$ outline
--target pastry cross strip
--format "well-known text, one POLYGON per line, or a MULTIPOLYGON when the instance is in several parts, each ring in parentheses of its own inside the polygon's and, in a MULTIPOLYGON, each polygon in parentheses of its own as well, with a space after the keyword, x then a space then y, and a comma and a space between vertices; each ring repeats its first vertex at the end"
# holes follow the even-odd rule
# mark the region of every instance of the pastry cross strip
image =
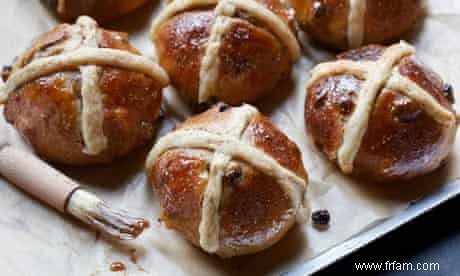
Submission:
POLYGON ((362 45, 364 40, 365 24, 365 18, 367 7, 367 0, 349 0, 348 28, 347 32, 348 40, 348 44, 349 48, 356 48, 362 45))
POLYGON ((120 50, 113 49, 99 48, 98 41, 98 24, 88 16, 81 16, 71 28, 75 29, 70 39, 80 40, 75 48, 75 43, 68 43, 64 42, 60 45, 53 45, 59 49, 60 54, 37 58, 30 63, 14 72, 0 89, 0 103, 6 102, 8 95, 23 85, 40 77, 69 68, 78 67, 81 73, 82 82, 81 87, 81 124, 83 140, 85 145, 84 152, 90 155, 97 155, 106 148, 108 143, 103 131, 104 110, 103 101, 103 96, 98 85, 101 70, 100 66, 104 65, 117 67, 142 73, 157 80, 162 86, 166 86, 169 80, 164 70, 155 63, 145 57, 120 50))
POLYGON ((211 98, 216 88, 218 77, 219 59, 218 54, 222 39, 232 23, 232 18, 239 17, 238 11, 247 13, 252 17, 259 21, 279 39, 286 47, 289 50, 292 60, 297 60, 300 55, 300 48, 295 36, 285 22, 282 21, 278 16, 265 6, 253 0, 174 0, 157 18, 153 24, 151 34, 153 39, 161 24, 170 18, 179 13, 199 7, 203 7, 215 5, 214 12, 217 17, 212 27, 208 43, 201 64, 199 76, 199 85, 198 102, 201 103, 205 102, 211 98))
POLYGON ((364 81, 358 94, 358 101, 355 110, 344 126, 343 139, 342 145, 339 147, 337 155, 338 163, 343 172, 347 173, 351 173, 353 169, 353 163, 361 144, 362 139, 367 130, 368 123, 377 97, 379 92, 382 88, 388 88, 396 91, 418 103, 424 111, 435 119, 439 124, 450 126, 456 123, 456 115, 451 111, 442 105, 430 94, 413 81, 401 75, 398 70, 398 65, 402 58, 411 55, 415 53, 415 49, 403 41, 387 48, 381 57, 376 62, 366 61, 362 61, 340 60, 333 62, 322 63, 314 68, 311 72, 312 76, 307 85, 307 89, 320 79, 334 75, 341 74, 351 74, 364 81))
POLYGON ((219 207, 222 201, 223 179, 225 169, 231 160, 235 158, 253 166, 260 171, 276 179, 291 200, 293 208, 297 210, 299 215, 300 220, 304 214, 305 208, 303 204, 305 199, 304 194, 306 189, 307 181, 281 165, 269 155, 253 146, 241 141, 241 137, 252 120, 258 113, 256 109, 249 105, 244 105, 238 108, 234 108, 236 114, 234 119, 232 125, 227 132, 221 134, 213 133, 208 131, 195 129, 174 131, 160 139, 149 154, 147 161, 147 170, 150 171, 157 159, 164 153, 169 150, 177 148, 197 148, 206 149, 214 151, 214 155, 211 161, 207 187, 204 193, 202 201, 201 220, 199 225, 200 245, 204 250, 210 253, 214 253, 218 251, 219 247, 219 207))

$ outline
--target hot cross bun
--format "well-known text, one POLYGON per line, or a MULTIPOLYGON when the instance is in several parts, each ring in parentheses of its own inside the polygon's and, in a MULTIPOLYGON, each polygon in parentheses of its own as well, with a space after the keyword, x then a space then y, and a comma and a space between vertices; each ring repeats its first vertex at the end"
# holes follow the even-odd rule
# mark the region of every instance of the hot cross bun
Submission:
POLYGON ((441 79, 440 76, 418 61, 415 56, 415 48, 402 42, 388 47, 373 45, 340 54, 337 61, 320 64, 312 70, 312 75, 307 87, 307 94, 305 106, 305 121, 308 129, 318 147, 346 173, 358 175, 374 181, 393 181, 406 180, 429 173, 438 168, 452 150, 457 128, 456 114, 453 108, 454 95, 452 87, 441 79))
POLYGON ((4 112, 8 122, 12 123, 42 158, 66 164, 82 165, 94 163, 108 162, 127 153, 149 141, 153 137, 155 120, 159 117, 162 94, 162 88, 168 84, 168 76, 158 65, 142 55, 129 44, 127 34, 100 29, 93 19, 85 16, 79 18, 75 25, 62 24, 37 38, 29 49, 16 60, 6 81, 0 90, 0 102, 5 104, 4 112))
POLYGON ((295 9, 301 26, 308 34, 313 39, 329 47, 341 49, 357 48, 363 45, 374 43, 390 43, 402 38, 401 36, 413 29, 417 22, 423 15, 423 0, 290 0, 295 9))
POLYGON ((221 101, 231 104, 239 104, 245 102, 254 102, 270 94, 278 82, 285 79, 289 74, 291 66, 297 59, 300 53, 299 46, 292 30, 294 18, 293 9, 288 8, 282 0, 175 0, 169 4, 154 22, 152 30, 152 39, 155 45, 160 63, 168 73, 172 83, 179 91, 183 98, 193 105, 221 101))
POLYGON ((303 166, 299 148, 252 106, 246 105, 232 108, 224 104, 218 104, 209 110, 188 120, 158 141, 150 153, 147 162, 147 169, 149 180, 158 194, 162 208, 161 219, 170 228, 178 231, 194 244, 209 253, 213 253, 225 257, 254 253, 266 249, 281 239, 297 220, 305 218, 307 174, 303 166))

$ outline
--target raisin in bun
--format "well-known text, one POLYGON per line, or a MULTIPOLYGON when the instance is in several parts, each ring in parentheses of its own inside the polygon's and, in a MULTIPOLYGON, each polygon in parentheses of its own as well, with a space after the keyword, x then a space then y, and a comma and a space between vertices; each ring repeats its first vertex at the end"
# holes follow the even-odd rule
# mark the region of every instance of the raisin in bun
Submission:
POLYGON ((416 59, 414 47, 403 42, 387 47, 372 45, 340 54, 337 61, 320 64, 313 69, 311 79, 307 86, 307 96, 305 106, 305 120, 308 129, 318 147, 347 174, 351 173, 375 181, 397 181, 406 180, 429 173, 438 168, 452 150, 457 128, 452 87, 446 83, 435 73, 416 59))
POLYGON ((224 104, 217 104, 208 111, 193 117, 159 140, 150 153, 147 162, 148 179, 158 194, 162 208, 161 217, 166 226, 179 232, 195 245, 210 253, 225 257, 254 253, 266 249, 281 239, 299 218, 303 218, 306 210, 304 206, 307 180, 307 174, 303 166, 299 148, 252 106, 246 105, 232 108, 224 104))
POLYGON ((57 12, 60 18, 67 21, 73 20, 80 16, 85 15, 91 16, 99 22, 105 22, 112 21, 121 17, 138 8, 148 2, 150 0, 58 0, 54 1, 57 8, 57 12))
POLYGON ((127 34, 100 29, 94 20, 88 17, 80 17, 74 25, 62 24, 37 38, 29 49, 17 59, 8 78, 0 91, 0 101, 5 104, 4 113, 8 122, 14 125, 40 156, 49 160, 67 164, 81 165, 108 162, 127 153, 149 141, 153 136, 155 122, 159 115, 163 88, 168 82, 167 75, 159 66, 142 55, 129 44, 127 34))
POLYGON ((400 39, 402 35, 413 29, 417 22, 423 15, 423 0, 290 0, 296 10, 296 14, 301 26, 308 34, 313 39, 327 46, 334 48, 343 49, 356 48, 360 46, 375 43, 390 43, 400 39))
POLYGON ((292 63, 299 57, 299 46, 292 30, 294 18, 293 10, 287 7, 282 0, 175 0, 169 4, 153 23, 152 32, 152 39, 156 47, 159 62, 169 74, 172 83, 179 91, 182 97, 192 105, 221 101, 231 104, 239 104, 245 102, 254 102, 271 93, 278 82, 289 75, 292 63))

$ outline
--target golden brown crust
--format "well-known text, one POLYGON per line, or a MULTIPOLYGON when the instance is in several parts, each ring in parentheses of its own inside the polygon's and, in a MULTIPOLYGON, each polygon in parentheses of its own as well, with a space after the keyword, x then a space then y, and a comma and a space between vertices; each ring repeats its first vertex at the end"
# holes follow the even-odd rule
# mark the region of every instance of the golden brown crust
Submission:
POLYGON ((337 59, 343 59, 357 61, 377 61, 382 55, 386 48, 382 46, 373 44, 374 45, 369 45, 356 49, 351 50, 341 53, 337 55, 337 59))
POLYGON ((120 156, 125 155, 134 149, 145 144, 153 137, 155 120, 159 115, 161 100, 161 89, 155 81, 141 74, 114 68, 105 68, 100 79, 100 85, 104 98, 105 113, 104 118, 104 134, 108 137, 109 143, 108 148, 103 152, 95 156, 88 155, 83 153, 84 144, 81 137, 80 114, 81 103, 79 93, 81 82, 80 74, 76 72, 70 73, 59 73, 39 79, 26 85, 14 93, 9 99, 5 109, 6 119, 15 126, 22 135, 33 147, 39 155, 46 159, 67 164, 82 165, 94 163, 108 162, 120 156))
MULTIPOLYGON (((85 144, 82 134, 82 97, 81 92, 82 78, 78 68, 64 68, 59 72, 33 80, 15 91, 10 96, 6 104, 5 111, 6 119, 15 126, 22 135, 34 148, 39 155, 46 159, 68 164, 79 165, 108 162, 118 157, 125 155, 134 149, 145 144, 154 136, 154 123, 159 115, 161 100, 161 86, 158 81, 144 74, 108 66, 100 66, 101 70, 98 80, 98 86, 103 97, 103 133, 109 142, 105 150, 97 154, 85 154, 85 144)), ((25 54, 19 58, 14 67, 13 74, 33 61, 42 57, 59 55, 63 51, 61 45, 74 43, 78 47, 79 40, 72 36, 75 26, 63 24, 39 37, 25 54)), ((137 55, 138 51, 130 45, 126 34, 98 29, 98 43, 101 48, 109 48, 122 50, 137 55)))
MULTIPOLYGON (((447 156, 451 149, 456 127, 443 125, 426 113, 419 103, 396 91, 384 88, 379 93, 372 110, 366 133, 363 139, 354 163, 353 174, 378 181, 394 181, 405 180, 428 173, 436 169, 447 156)), ((318 147, 333 161, 337 162, 337 151, 342 143, 343 135, 343 127, 355 107, 363 81, 349 74, 341 74, 321 79, 311 84, 308 88, 305 106, 305 120, 309 131, 318 147)), ((423 89, 445 108, 454 112, 449 96, 443 91, 445 84, 438 75, 418 62, 414 56, 404 57, 396 66, 399 73, 414 82, 423 89)), ((350 59, 356 61, 375 61, 381 56, 386 47, 374 45, 350 51, 337 56, 341 59, 350 59)))
POLYGON ((211 27, 215 19, 212 10, 195 10, 182 13, 175 16, 160 26, 159 31, 155 37, 155 43, 160 63, 170 76, 172 83, 187 101, 192 102, 196 101, 198 97, 199 81, 199 75, 201 63, 209 37, 211 27))
POLYGON ((343 140, 343 131, 344 123, 356 106, 357 94, 361 87, 362 81, 351 75, 341 75, 339 76, 332 76, 328 78, 320 80, 314 84, 308 89, 305 107, 305 120, 309 131, 314 138, 316 144, 330 159, 335 161, 337 158, 337 151, 343 140))
POLYGON ((265 248, 267 248, 279 240, 291 227, 295 222, 290 198, 281 188, 279 184, 272 178, 262 173, 253 170, 244 165, 232 164, 227 167, 225 175, 229 175, 231 171, 238 169, 242 171, 242 175, 238 181, 224 180, 224 196, 220 208, 221 220, 220 241, 222 250, 239 252, 245 250, 252 250, 257 247, 259 252, 261 245, 265 248))
POLYGON ((201 199, 208 180, 201 176, 207 173, 207 165, 212 157, 210 152, 199 150, 181 149, 179 150, 172 150, 162 155, 161 159, 155 164, 150 175, 150 181, 158 194, 162 208, 161 219, 169 228, 174 229, 184 234, 186 238, 194 244, 199 246, 199 236, 198 229, 201 218, 201 199))
POLYGON ((379 97, 369 122, 369 126, 355 161, 355 174, 373 179, 378 179, 383 176, 386 181, 396 181, 407 180, 430 172, 437 168, 450 151, 451 143, 448 131, 422 110, 418 104, 394 91, 384 90, 379 97))
POLYGON ((286 25, 293 29, 294 28, 295 16, 295 11, 292 9, 287 9, 285 4, 281 1, 277 0, 254 0, 266 7, 278 16, 278 17, 282 19, 286 25))
POLYGON ((104 106, 105 110, 104 119, 104 134, 107 136, 109 143, 107 150, 111 156, 121 156, 130 152, 134 149, 146 144, 152 139, 155 131, 155 123, 160 114, 161 98, 161 87, 156 81, 151 79, 140 73, 132 72, 115 68, 105 68, 99 81, 101 90, 104 96, 104 106))
MULTIPOLYGON (((276 179, 255 168, 250 164, 237 158, 233 158, 224 168, 222 181, 223 189, 219 210, 220 219, 219 248, 215 253, 224 256, 230 256, 253 253, 265 249, 281 239, 284 235, 295 223, 296 209, 290 197, 276 179)), ((203 149, 173 148, 160 155, 153 163, 148 172, 150 181, 158 192, 162 206, 162 219, 168 227, 180 232, 195 245, 200 246, 199 227, 201 219, 200 214, 196 209, 201 209, 205 188, 209 179, 212 160, 216 153, 203 149)), ((256 114, 245 127, 241 136, 241 141, 257 148, 303 179, 307 177, 302 161, 300 152, 296 145, 274 126, 262 115, 256 114)), ((239 121, 234 120, 240 115, 238 108, 232 108, 222 104, 218 104, 207 111, 193 117, 177 127, 175 131, 188 131, 199 130, 222 135, 228 135, 239 121)))
POLYGON ((129 43, 129 41, 128 34, 122 32, 118 32, 106 30, 104 29, 100 29, 98 39, 98 43, 100 48, 108 48, 122 50, 129 52, 133 54, 140 55, 141 53, 129 43))
POLYGON ((305 171, 301 157, 301 153, 297 145, 293 142, 279 130, 265 117, 259 114, 250 122, 242 136, 242 140, 260 149, 273 158, 284 167, 296 173, 300 178, 306 178, 305 171))
POLYGON ((306 31, 311 38, 327 46, 336 45, 348 45, 347 32, 349 9, 348 0, 291 0, 292 5, 296 10, 296 14, 301 27, 306 31))
POLYGON ((68 159, 72 160, 80 158, 83 141, 80 134, 79 117, 79 112, 80 106, 78 96, 75 92, 74 86, 79 87, 80 77, 78 72, 64 72, 52 75, 27 84, 17 91, 11 94, 5 107, 5 116, 7 121, 12 123, 16 128, 41 156, 47 159, 64 162, 68 159))
POLYGON ((453 108, 452 104, 444 91, 443 92, 445 84, 438 74, 415 59, 415 57, 407 57, 400 62, 399 69, 399 73, 403 76, 405 76, 415 82, 437 100, 440 104, 449 109, 453 112, 453 108))
POLYGON ((94 0, 58 0, 57 12, 60 18, 67 21, 72 21, 82 15, 87 15, 93 17, 101 23, 107 22, 118 18, 132 11, 145 4, 148 0, 94 0))
POLYGON ((281 80, 286 78, 290 71, 289 55, 283 45, 271 34, 267 30, 253 25, 243 20, 235 19, 232 25, 222 39, 222 46, 219 52, 219 57, 220 61, 218 83, 216 91, 214 95, 218 99, 231 104, 238 104, 244 102, 254 102, 262 97, 275 86, 281 80))
MULTIPOLYGON (((365 2, 365 13, 360 24, 364 24, 362 45, 374 43, 390 43, 399 40, 404 34, 413 29, 417 22, 423 16, 423 6, 421 0, 361 0, 365 2)), ((349 0, 291 0, 292 4, 296 10, 297 17, 301 25, 311 38, 326 46, 338 49, 347 49, 350 47, 349 42, 349 22, 351 9, 349 0)))
POLYGON ((365 19, 365 29, 363 45, 374 43, 390 43, 399 40, 406 33, 414 27, 418 20, 422 17, 423 11, 422 4, 422 0, 367 0, 367 11, 365 19))
MULTIPOLYGON (((239 104, 245 102, 254 102, 271 92, 278 82, 289 75, 292 61, 289 52, 286 47, 268 26, 247 12, 239 11, 232 17, 229 28, 223 31, 222 38, 218 37, 218 48, 216 58, 219 62, 213 63, 217 68, 216 78, 208 80, 212 88, 202 88, 206 90, 212 90, 211 95, 206 101, 212 102, 218 100, 227 102, 231 104, 239 104)), ((216 16, 213 12, 215 6, 208 6, 183 11, 167 19, 155 28, 153 39, 156 47, 160 63, 166 70, 171 78, 173 85, 177 87, 182 97, 193 105, 201 102, 199 93, 200 87, 205 80, 203 74, 210 72, 213 68, 201 72, 213 28, 216 23, 216 16)), ((266 7, 281 19, 289 27, 293 27, 293 10, 288 8, 279 0, 256 0, 261 4, 266 7)))
POLYGON ((190 118, 181 124, 176 127, 176 130, 184 130, 197 129, 219 134, 225 133, 228 129, 232 127, 232 124, 236 115, 236 108, 230 108, 227 104, 220 103, 211 108, 205 111, 190 118), (219 112, 219 108, 225 111, 219 112))

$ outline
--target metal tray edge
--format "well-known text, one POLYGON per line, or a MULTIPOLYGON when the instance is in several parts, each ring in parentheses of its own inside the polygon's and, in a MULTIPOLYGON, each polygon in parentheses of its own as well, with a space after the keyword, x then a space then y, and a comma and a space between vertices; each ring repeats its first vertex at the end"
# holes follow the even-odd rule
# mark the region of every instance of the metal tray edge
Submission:
POLYGON ((408 208, 394 216, 384 220, 373 227, 327 250, 320 255, 314 258, 290 272, 283 273, 284 276, 289 276, 310 275, 318 272, 326 268, 334 263, 355 252, 361 248, 395 230, 405 224, 428 212, 438 206, 446 202, 460 194, 460 179, 443 186, 435 192, 411 204, 408 208))

